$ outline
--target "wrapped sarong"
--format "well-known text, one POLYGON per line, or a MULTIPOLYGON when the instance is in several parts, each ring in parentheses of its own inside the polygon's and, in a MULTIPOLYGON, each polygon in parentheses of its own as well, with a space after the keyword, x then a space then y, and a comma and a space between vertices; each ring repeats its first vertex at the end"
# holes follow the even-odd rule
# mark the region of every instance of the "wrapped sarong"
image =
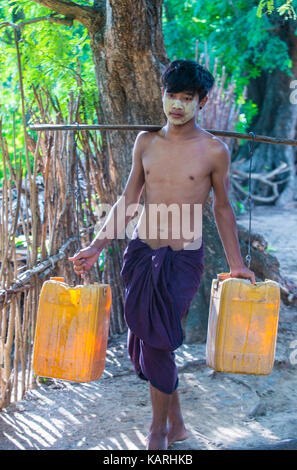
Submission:
POLYGON ((128 328, 128 351, 136 373, 141 378, 149 381, 156 388, 165 393, 172 394, 178 385, 178 377, 174 351, 183 343, 183 333, 181 323, 182 317, 187 314, 192 300, 199 287, 204 267, 204 243, 202 237, 200 247, 196 249, 188 249, 174 250, 169 246, 161 247, 155 250, 137 236, 129 241, 128 245, 124 252, 124 259, 121 274, 125 287, 125 298, 124 315, 128 328))

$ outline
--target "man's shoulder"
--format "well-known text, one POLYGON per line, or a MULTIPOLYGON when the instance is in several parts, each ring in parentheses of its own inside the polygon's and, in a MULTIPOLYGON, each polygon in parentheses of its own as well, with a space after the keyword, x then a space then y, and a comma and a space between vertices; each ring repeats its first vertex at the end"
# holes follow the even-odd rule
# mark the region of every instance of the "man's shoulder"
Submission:
POLYGON ((147 131, 143 130, 145 131, 140 131, 137 136, 135 141, 135 145, 142 148, 142 150, 151 142, 156 135, 157 133, 155 132, 147 131))
POLYGON ((230 158, 230 153, 228 145, 222 140, 218 137, 206 131, 203 134, 203 138, 205 147, 210 154, 215 158, 219 158, 223 159, 230 158))
POLYGON ((144 131, 140 131, 137 135, 136 140, 147 141, 152 139, 157 136, 160 136, 160 131, 150 131, 142 130, 144 131))
POLYGON ((203 139, 204 143, 217 152, 222 152, 228 150, 228 146, 227 145, 223 140, 211 133, 203 129, 201 129, 200 136, 201 139, 203 139))
POLYGON ((197 141, 197 147, 199 144, 199 155, 201 151, 201 149, 206 156, 211 166, 213 171, 219 170, 221 168, 228 168, 230 164, 231 160, 230 152, 227 144, 223 140, 207 131, 203 131, 200 137, 197 141))

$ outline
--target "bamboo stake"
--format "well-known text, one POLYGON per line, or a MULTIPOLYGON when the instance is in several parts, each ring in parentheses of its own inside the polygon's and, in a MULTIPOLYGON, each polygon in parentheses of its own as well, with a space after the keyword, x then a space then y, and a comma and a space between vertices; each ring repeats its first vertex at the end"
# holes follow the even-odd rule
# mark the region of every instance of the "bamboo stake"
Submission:
POLYGON ((24 135, 25 153, 27 165, 27 169, 29 177, 30 185, 30 193, 32 190, 32 184, 31 177, 32 177, 30 165, 28 146, 28 144, 26 132, 26 118, 25 103, 25 99, 23 83, 22 69, 21 60, 21 55, 19 47, 19 40, 17 34, 16 28, 14 28, 14 38, 17 55, 18 74, 20 91, 21 97, 22 121, 24 130, 24 135))
MULTIPOLYGON (((38 131, 53 130, 57 131, 68 130, 80 130, 78 131, 93 130, 109 131, 111 130, 134 131, 144 130, 153 132, 162 129, 162 126, 158 125, 147 125, 143 124, 132 125, 118 124, 114 125, 110 124, 103 125, 91 124, 92 125, 84 124, 62 124, 37 124, 29 126, 29 130, 40 132, 38 131)), ((214 135, 239 139, 249 140, 253 140, 253 137, 249 134, 232 131, 209 129, 204 129, 208 132, 214 135)), ((255 135, 255 141, 274 144, 297 146, 297 140, 291 139, 286 139, 260 135, 255 135)))

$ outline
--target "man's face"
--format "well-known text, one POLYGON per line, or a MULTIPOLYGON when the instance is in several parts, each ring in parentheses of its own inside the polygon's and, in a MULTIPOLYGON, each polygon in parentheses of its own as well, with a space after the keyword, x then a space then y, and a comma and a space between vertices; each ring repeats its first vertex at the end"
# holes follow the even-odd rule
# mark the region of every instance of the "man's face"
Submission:
POLYGON ((180 92, 178 93, 168 92, 167 90, 163 90, 163 109, 166 116, 170 123, 177 125, 184 124, 193 118, 196 114, 197 109, 199 102, 197 93, 195 94, 189 91, 180 92))

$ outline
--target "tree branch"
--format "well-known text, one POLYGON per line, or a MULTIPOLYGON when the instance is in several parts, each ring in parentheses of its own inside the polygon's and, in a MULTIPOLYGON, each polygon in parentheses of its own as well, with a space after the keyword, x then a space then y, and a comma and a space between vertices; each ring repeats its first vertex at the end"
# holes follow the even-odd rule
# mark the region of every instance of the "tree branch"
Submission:
POLYGON ((67 16, 62 17, 56 16, 56 12, 47 16, 39 17, 24 21, 15 25, 18 28, 20 28, 29 24, 30 24, 42 21, 48 21, 51 23, 55 23, 62 24, 68 26, 72 26, 73 24, 73 19, 70 17, 65 17, 67 16))
POLYGON ((33 0, 37 3, 40 4, 65 16, 74 20, 76 20, 85 26, 89 29, 96 16, 98 15, 98 10, 93 7, 87 6, 83 6, 75 2, 67 0, 33 0))
POLYGON ((62 24, 68 26, 72 26, 73 24, 73 19, 68 17, 63 17, 55 16, 58 14, 54 13, 46 16, 40 17, 39 17, 24 21, 19 23, 3 22, 0 23, 0 29, 1 29, 8 26, 18 29, 20 29, 25 26, 30 24, 39 22, 44 21, 49 21, 47 22, 62 24))

